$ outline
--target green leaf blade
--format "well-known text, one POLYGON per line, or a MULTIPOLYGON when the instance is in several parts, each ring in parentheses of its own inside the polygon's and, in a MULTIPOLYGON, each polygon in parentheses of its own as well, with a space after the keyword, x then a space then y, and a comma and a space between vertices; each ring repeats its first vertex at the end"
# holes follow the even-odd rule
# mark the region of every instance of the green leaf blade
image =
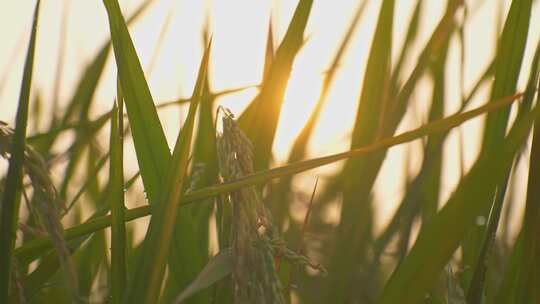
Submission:
POLYGON ((196 278, 182 293, 178 295, 174 301, 175 304, 179 304, 181 303, 196 293, 207 288, 231 273, 233 268, 233 258, 231 249, 227 247, 227 249, 220 251, 217 255, 212 258, 201 272, 196 278))
POLYGON ((205 52, 200 66, 198 78, 193 92, 188 115, 177 139, 165 182, 159 203, 155 205, 155 210, 151 219, 143 245, 138 267, 128 288, 128 293, 126 299, 127 303, 139 302, 148 303, 155 303, 158 299, 165 268, 175 224, 177 207, 181 198, 186 176, 197 108, 200 102, 210 55, 210 43, 205 52))
POLYGON ((304 33, 311 10, 313 4, 313 0, 300 0, 297 6, 293 18, 272 62, 259 94, 239 118, 238 123, 252 142, 254 147, 254 166, 255 170, 260 170, 268 168, 271 156, 273 143, 285 92, 292 68, 294 60, 302 45, 304 37, 304 33))
POLYGON ((122 299, 126 284, 127 277, 126 260, 126 229, 124 219, 124 212, 125 208, 124 201, 123 153, 123 100, 122 91, 118 83, 118 89, 117 102, 113 107, 111 121, 110 143, 109 198, 111 207, 111 289, 112 303, 118 304, 122 303, 122 299))
POLYGON ((164 184, 170 159, 170 151, 147 83, 125 22, 122 16, 119 5, 117 0, 103 0, 108 13, 111 35, 121 86, 123 92, 141 174, 148 197, 151 201, 158 201, 160 196, 159 192, 164 184))
POLYGON ((19 202, 19 191, 21 190, 23 171, 23 165, 25 157, 26 135, 32 79, 39 13, 40 1, 38 0, 35 7, 32 28, 25 62, 17 112, 16 117, 16 125, 13 137, 11 153, 5 187, 0 208, 0 246, 3 250, 0 250, 0 302, 4 303, 8 303, 11 278, 11 268, 12 264, 13 250, 15 243, 15 234, 18 220, 19 202))

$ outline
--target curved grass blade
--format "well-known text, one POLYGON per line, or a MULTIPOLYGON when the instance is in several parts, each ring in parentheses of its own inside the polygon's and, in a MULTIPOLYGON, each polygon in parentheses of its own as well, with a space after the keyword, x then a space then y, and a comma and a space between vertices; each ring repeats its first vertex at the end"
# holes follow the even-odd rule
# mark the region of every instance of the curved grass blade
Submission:
POLYGON ((35 7, 33 19, 33 23, 24 68, 18 107, 16 117, 16 125, 14 133, 8 171, 6 179, 0 212, 0 249, 0 288, 0 302, 4 303, 8 303, 8 296, 10 287, 13 251, 15 243, 15 232, 18 220, 19 202, 23 171, 23 164, 25 156, 26 132, 29 108, 29 100, 31 89, 35 50, 39 13, 40 1, 38 0, 35 7))
POLYGON ((128 289, 126 303, 155 303, 159 297, 172 236, 175 224, 177 207, 181 198, 187 170, 197 108, 200 102, 209 60, 211 41, 205 51, 200 67, 196 85, 193 92, 188 115, 177 140, 165 181, 165 187, 160 188, 161 194, 159 200, 155 205, 153 214, 147 231, 138 265, 128 289))
POLYGON ((173 303, 179 304, 196 293, 207 288, 231 273, 233 269, 233 257, 231 248, 227 248, 227 249, 220 251, 217 255, 213 257, 190 285, 180 294, 176 297, 173 303))
MULTIPOLYGON (((203 188, 183 195, 182 200, 182 206, 209 198, 217 195, 229 193, 244 187, 261 184, 273 179, 295 174, 340 161, 348 158, 361 156, 418 139, 428 135, 449 130, 471 119, 490 111, 493 111, 510 104, 524 95, 516 94, 463 113, 455 114, 393 137, 380 140, 370 145, 345 152, 303 161, 272 169, 258 172, 233 181, 203 188)), ((15 250, 15 256, 25 263, 29 263, 39 256, 44 251, 51 247, 49 237, 42 237, 29 242, 15 250)), ((96 217, 88 222, 66 230, 65 236, 66 240, 71 240, 110 226, 111 220, 110 216, 96 217)), ((151 214, 150 205, 126 210, 124 220, 129 221, 151 214)))
POLYGON ((127 110, 138 162, 145 189, 150 201, 155 202, 159 201, 161 188, 164 184, 170 160, 170 152, 151 94, 125 22, 122 16, 119 5, 117 0, 103 0, 107 11, 119 78, 127 110))

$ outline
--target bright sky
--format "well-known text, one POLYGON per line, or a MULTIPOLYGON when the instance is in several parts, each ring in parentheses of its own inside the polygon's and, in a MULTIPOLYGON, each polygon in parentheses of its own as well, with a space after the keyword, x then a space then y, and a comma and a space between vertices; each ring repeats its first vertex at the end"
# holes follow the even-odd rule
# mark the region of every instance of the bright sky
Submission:
MULTIPOLYGON (((214 39, 211 64, 212 87, 216 90, 255 84, 260 81, 269 19, 271 15, 275 23, 276 42, 282 38, 297 2, 290 0, 242 0, 228 1, 160 0, 130 29, 143 67, 147 69, 156 51, 156 42, 169 13, 173 15, 151 74, 147 76, 152 93, 156 102, 189 95, 193 87, 202 49, 201 33, 205 18, 209 15, 214 39)), ((41 9, 33 90, 40 93, 48 101, 52 99, 63 10, 68 6, 67 41, 60 95, 60 102, 65 104, 72 93, 84 63, 88 63, 110 34, 103 1, 44 0, 41 9)), ((314 4, 307 31, 308 41, 296 61, 287 92, 274 149, 278 163, 286 159, 291 142, 307 119, 319 93, 322 77, 360 1, 356 0, 316 0, 314 4)), ((381 1, 371 0, 347 52, 310 146, 311 156, 340 152, 348 148, 348 138, 353 121, 373 28, 381 1)), ((14 118, 31 20, 35 1, 0 1, 0 87, 0 119, 12 123, 14 118)), ((470 7, 479 7, 469 21, 466 34, 466 89, 470 86, 480 74, 493 54, 497 9, 499 1, 489 0, 466 1, 470 7)), ((385 218, 400 197, 404 179, 404 152, 421 153, 421 146, 419 141, 412 144, 391 149, 377 184, 377 198, 381 202, 379 212, 385 218)), ((115 91, 115 69, 113 60, 109 60, 105 76, 101 80, 93 113, 97 115, 110 109, 115 91)), ((451 102, 446 109, 448 113, 456 111, 459 101, 459 49, 455 39, 449 58, 449 97, 451 102)), ((426 9, 416 50, 424 45, 445 8, 446 1, 425 1, 426 9)), ((458 133, 454 132, 447 141, 445 189, 444 198, 452 190, 457 179, 458 149, 458 133)), ((416 108, 409 112, 400 130, 405 130, 422 123, 430 92, 429 80, 416 94, 416 108)), ((393 55, 398 53, 415 0, 399 0, 396 7, 395 36, 397 40, 393 55)), ((469 165, 475 159, 477 135, 482 125, 478 119, 465 125, 466 160, 469 165)), ((182 116, 176 109, 160 112, 169 144, 174 143, 182 116)), ((223 104, 239 114, 247 102, 256 94, 255 89, 223 99, 223 104)), ((532 55, 532 46, 540 38, 540 26, 532 26, 524 66, 528 69, 532 55)), ((141 0, 119 1, 125 12, 131 12, 141 0)), ((539 5, 536 1, 531 24, 540 25, 539 5)), ((314 174, 310 173, 301 183, 309 187, 314 183, 314 174)), ((419 161, 412 158, 411 173, 418 169, 419 161)), ((485 92, 474 104, 485 101, 485 92)), ((506 13, 509 2, 504 0, 506 13)), ((327 168, 317 172, 328 172, 327 168)))

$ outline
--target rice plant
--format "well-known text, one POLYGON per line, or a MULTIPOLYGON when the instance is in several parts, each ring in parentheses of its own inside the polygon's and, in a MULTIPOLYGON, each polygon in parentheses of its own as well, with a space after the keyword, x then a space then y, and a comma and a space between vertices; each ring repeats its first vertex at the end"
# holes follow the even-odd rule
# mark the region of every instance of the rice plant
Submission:
MULTIPOLYGON (((263 30, 256 30, 263 45, 260 65, 235 65, 261 75, 256 82, 215 90, 216 74, 228 46, 240 54, 252 41, 245 36, 239 44, 218 27, 245 23, 261 4, 231 3, 240 18, 220 24, 219 1, 207 5, 201 26, 190 24, 189 31, 199 33, 202 46, 192 84, 174 78, 192 93, 169 99, 157 98, 151 76, 164 71, 161 66, 172 66, 168 41, 182 41, 184 49, 200 47, 167 33, 177 20, 175 7, 195 9, 195 2, 142 0, 134 4, 116 0, 97 1, 106 39, 90 60, 78 62, 76 81, 65 76, 68 29, 77 31, 80 20, 67 21, 70 7, 84 4, 65 0, 54 18, 62 20, 56 59, 44 58, 40 48, 50 46, 43 14, 53 2, 36 0, 29 34, 24 34, 24 65, 6 65, 0 80, 0 303, 189 303, 193 304, 300 303, 497 303, 540 303, 540 186, 539 129, 540 37, 538 31, 540 6, 534 0, 484 1, 447 0, 436 15, 433 1, 351 0, 353 10, 335 45, 314 46, 327 29, 334 29, 323 1, 297 0, 284 17, 278 1, 270 1, 263 30), (310 51, 329 64, 319 72, 320 89, 304 86, 313 100, 293 100, 307 112, 305 119, 287 117, 297 77, 311 68, 302 65, 310 51), (151 59, 142 58, 134 25, 164 6, 151 59), (346 150, 323 145, 317 136, 346 120, 343 113, 352 113, 349 126, 336 129, 346 150), (40 69, 38 62, 57 60, 56 71, 46 80, 52 83, 52 94, 41 94, 40 69), (468 39, 478 30, 478 16, 494 8, 493 16, 482 17, 495 41, 491 45, 468 39), (471 48, 489 55, 479 73, 470 72, 478 67, 469 57, 471 48), (278 152, 282 125, 292 134, 284 159, 278 152), (1 96, 12 89, 12 78, 20 84, 18 101, 1 96), (386 201, 392 192, 389 179, 401 184, 393 201, 386 201), (359 84, 342 81, 359 74, 359 84), (103 105, 103 88, 112 98, 103 105), (355 105, 348 105, 341 98, 355 98, 355 105), (304 121, 293 133, 294 120, 304 121), (329 110, 337 105, 343 114, 329 110), (361 56, 362 64, 350 59, 361 56)), ((9 4, 0 4, 3 14, 9 14, 9 4)))

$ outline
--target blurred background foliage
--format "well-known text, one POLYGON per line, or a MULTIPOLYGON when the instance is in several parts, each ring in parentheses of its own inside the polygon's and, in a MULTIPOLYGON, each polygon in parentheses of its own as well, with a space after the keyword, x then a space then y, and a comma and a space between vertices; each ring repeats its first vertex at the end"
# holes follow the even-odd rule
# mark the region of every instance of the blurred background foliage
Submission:
POLYGON ((238 254, 233 226, 245 219, 238 218, 232 205, 239 196, 256 200, 243 203, 268 210, 266 227, 290 250, 281 256, 276 246, 274 266, 263 271, 276 273, 286 303, 540 303, 540 161, 538 91, 540 67, 540 10, 538 1, 447 0, 269 1, 126 1, 110 0, 81 2, 66 0, 0 4, 3 41, 0 52, 0 150, 1 160, 0 303, 178 303, 242 303, 235 295, 238 254), (248 153, 232 157, 253 166, 228 176, 223 145, 221 118, 234 118, 251 145, 232 147, 248 153), (245 196, 245 189, 253 189, 259 195, 245 196))

